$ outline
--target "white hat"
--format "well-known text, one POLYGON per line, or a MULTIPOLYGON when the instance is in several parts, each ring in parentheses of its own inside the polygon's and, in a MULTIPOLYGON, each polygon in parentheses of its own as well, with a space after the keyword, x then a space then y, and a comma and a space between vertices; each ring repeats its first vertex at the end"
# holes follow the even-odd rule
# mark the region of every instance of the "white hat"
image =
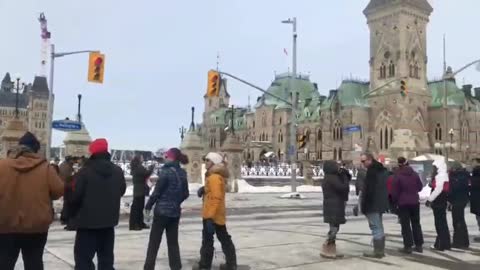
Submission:
POLYGON ((219 154, 214 152, 209 152, 205 157, 206 160, 210 160, 211 161, 215 164, 219 164, 223 162, 223 156, 219 154))

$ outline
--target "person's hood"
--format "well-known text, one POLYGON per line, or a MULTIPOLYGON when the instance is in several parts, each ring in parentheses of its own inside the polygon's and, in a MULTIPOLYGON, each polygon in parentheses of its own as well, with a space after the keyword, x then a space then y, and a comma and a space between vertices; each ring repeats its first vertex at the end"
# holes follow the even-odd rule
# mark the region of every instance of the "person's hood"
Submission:
POLYGON ((20 149, 20 151, 15 159, 10 159, 11 165, 16 171, 21 172, 26 172, 30 171, 39 166, 47 162, 47 160, 46 159, 41 157, 37 154, 20 149))
POLYGON ((104 176, 109 176, 113 174, 114 169, 114 165, 110 160, 110 154, 106 153, 100 153, 102 154, 98 154, 92 155, 85 165, 86 166, 87 166, 93 170, 99 175, 104 176))
POLYGON ((397 168, 395 172, 395 173, 399 175, 408 177, 413 176, 414 176, 416 172, 409 166, 402 166, 398 168, 397 168))
POLYGON ((447 182, 448 180, 447 167, 445 162, 444 159, 435 159, 432 165, 436 167, 437 169, 437 174, 435 177, 436 182, 437 180, 437 184, 441 182, 447 182))
POLYGON ((207 176, 214 174, 218 174, 225 178, 228 178, 229 176, 229 172, 226 166, 227 165, 220 163, 222 164, 216 164, 209 168, 207 172, 207 176))
POLYGON ((323 166, 324 173, 329 174, 337 174, 339 169, 337 162, 330 160, 327 161, 326 160, 323 166))

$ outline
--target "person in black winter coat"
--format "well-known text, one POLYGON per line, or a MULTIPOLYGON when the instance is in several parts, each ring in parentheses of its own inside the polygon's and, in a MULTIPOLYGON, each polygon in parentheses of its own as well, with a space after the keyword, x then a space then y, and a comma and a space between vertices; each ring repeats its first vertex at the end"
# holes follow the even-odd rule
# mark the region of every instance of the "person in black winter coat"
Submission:
POLYGON ((455 162, 452 166, 452 170, 449 178, 450 188, 450 192, 448 196, 448 200, 451 205, 452 212, 453 230, 454 228, 452 247, 462 249, 469 249, 469 236, 465 218, 465 209, 469 201, 469 195, 470 173, 465 169, 462 166, 459 162, 455 162))
POLYGON ((178 270, 182 268, 178 239, 178 230, 181 213, 181 205, 189 196, 188 184, 186 171, 180 167, 180 164, 188 164, 188 157, 175 147, 166 152, 167 163, 161 169, 158 175, 158 179, 153 192, 148 201, 145 207, 146 215, 150 215, 150 212, 155 204, 153 222, 148 247, 144 270, 151 270, 155 269, 155 264, 164 229, 166 232, 170 270, 178 270))
POLYGON ((361 167, 357 169, 357 173, 356 177, 355 186, 356 195, 358 196, 358 201, 357 205, 354 206, 353 210, 353 214, 357 217, 360 210, 361 202, 360 197, 361 199, 361 194, 360 194, 364 186, 364 182, 366 177, 366 171, 362 164, 362 166, 361 167))
MULTIPOLYGON (((480 165, 477 165, 473 168, 472 173, 471 183, 470 190, 470 212, 476 216, 477 221, 479 230, 480 230, 480 165)), ((480 236, 474 238, 475 243, 476 242, 480 242, 480 236)))
POLYGON ((91 156, 85 163, 73 180, 71 203, 72 210, 69 222, 69 226, 76 229, 76 235, 74 248, 75 270, 91 269, 95 269, 93 259, 96 253, 98 260, 98 269, 113 269, 114 261, 114 242, 115 234, 114 227, 118 225, 119 219, 121 197, 125 194, 126 184, 122 169, 111 162, 111 158, 108 152, 108 142, 104 139, 97 139, 90 144, 89 149, 91 156))
POLYGON ((349 180, 347 175, 340 169, 335 161, 326 161, 324 164, 324 168, 325 176, 322 182, 323 200, 323 214, 325 223, 329 224, 330 229, 328 233, 328 237, 322 248, 321 255, 324 257, 333 259, 337 257, 335 240, 336 242, 336 236, 340 228, 340 225, 346 223, 345 212, 346 201, 348 201, 349 189, 349 180))
POLYGON ((369 153, 361 154, 361 161, 367 169, 366 176, 363 189, 361 193, 361 210, 363 214, 365 214, 368 220, 370 229, 371 229, 373 238, 374 249, 373 253, 364 253, 365 257, 381 258, 385 256, 384 249, 385 251, 385 236, 382 217, 384 213, 388 211, 389 208, 387 186, 386 185, 388 174, 387 169, 380 163, 374 159, 373 155, 369 153))
POLYGON ((151 175, 153 171, 153 168, 147 170, 142 164, 144 158, 140 155, 136 155, 132 160, 130 164, 133 186, 133 201, 131 207, 129 223, 129 229, 132 230, 136 230, 136 231, 148 228, 148 227, 144 222, 144 218, 143 214, 145 203, 145 196, 148 195, 146 187, 146 181, 151 175))

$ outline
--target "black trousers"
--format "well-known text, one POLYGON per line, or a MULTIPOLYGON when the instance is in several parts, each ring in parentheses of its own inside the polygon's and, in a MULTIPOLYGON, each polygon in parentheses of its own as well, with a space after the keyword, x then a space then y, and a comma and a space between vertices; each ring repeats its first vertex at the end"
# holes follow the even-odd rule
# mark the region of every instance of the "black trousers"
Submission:
POLYGON ((14 270, 20 251, 22 252, 22 257, 24 264, 24 270, 44 270, 43 259, 44 248, 47 241, 47 233, 40 233, 38 234, 0 234, 0 268, 4 270, 14 270))
POLYGON ((210 269, 212 264, 214 253, 214 234, 216 235, 221 244, 222 250, 225 255, 227 268, 229 266, 237 266, 236 253, 235 247, 225 225, 221 225, 215 224, 215 231, 213 235, 207 231, 206 226, 206 222, 204 219, 203 223, 202 240, 202 244, 200 252, 200 267, 210 269))
POLYGON ((133 198, 133 201, 131 207, 129 222, 129 226, 130 228, 137 227, 142 227, 144 224, 144 219, 143 212, 145 204, 145 197, 143 196, 137 196, 133 198))
POLYGON ((179 270, 182 268, 179 245, 178 240, 178 236, 179 218, 174 218, 163 216, 155 216, 151 228, 150 237, 147 251, 146 262, 145 260, 144 270, 154 270, 158 253, 164 230, 166 231, 167 242, 169 263, 170 269, 175 270, 179 270))
POLYGON ((97 255, 98 265, 98 270, 114 270, 114 243, 115 233, 114 228, 107 228, 103 229, 81 229, 77 230, 74 248, 75 270, 96 270, 93 261, 95 254, 97 255))
POLYGON ((454 233, 453 234, 453 241, 452 246, 456 248, 469 248, 469 236, 467 227, 465 219, 465 208, 468 202, 453 202, 452 205, 452 216, 454 233))
POLYGON ((449 229, 447 221, 446 211, 446 204, 445 207, 434 207, 433 210, 435 227, 437 234, 436 240, 434 246, 436 249, 443 250, 447 250, 451 249, 451 242, 449 229))
POLYGON ((420 222, 420 208, 419 204, 414 206, 400 206, 398 209, 398 214, 400 219, 402 236, 403 238, 404 247, 411 248, 415 243, 415 246, 420 247, 424 244, 423 234, 420 222))

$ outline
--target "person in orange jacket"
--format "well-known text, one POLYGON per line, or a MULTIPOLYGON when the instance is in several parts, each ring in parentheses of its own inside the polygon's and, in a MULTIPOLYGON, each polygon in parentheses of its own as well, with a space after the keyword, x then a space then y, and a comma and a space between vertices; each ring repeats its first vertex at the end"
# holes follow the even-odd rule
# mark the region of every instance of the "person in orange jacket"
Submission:
POLYGON ((202 216, 203 220, 202 243, 200 254, 201 258, 198 264, 193 266, 193 270, 207 270, 211 269, 214 252, 214 234, 216 234, 226 258, 226 263, 219 266, 221 270, 237 270, 236 251, 230 235, 228 234, 226 226, 225 187, 226 180, 229 176, 227 168, 222 155, 210 151, 205 158, 206 168, 207 170, 206 175, 205 186, 199 190, 198 195, 203 198, 203 205, 202 216))

